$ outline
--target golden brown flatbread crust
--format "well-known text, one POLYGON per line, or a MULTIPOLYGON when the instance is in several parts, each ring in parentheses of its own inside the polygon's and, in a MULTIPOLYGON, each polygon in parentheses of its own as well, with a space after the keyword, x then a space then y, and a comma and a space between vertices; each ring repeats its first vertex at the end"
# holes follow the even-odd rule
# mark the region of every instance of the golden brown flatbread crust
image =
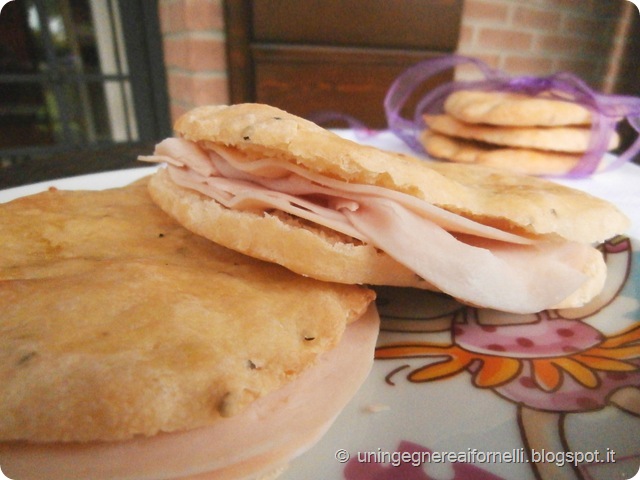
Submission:
POLYGON ((205 146, 210 142, 234 147, 247 155, 247 161, 267 157, 296 164, 308 169, 350 182, 377 185, 410 194, 436 205, 490 225, 496 225, 508 231, 523 232, 530 235, 553 236, 590 243, 603 240, 625 231, 629 220, 612 204, 579 191, 561 186, 546 180, 519 175, 488 167, 450 164, 446 166, 433 162, 427 162, 405 155, 386 151, 349 141, 310 122, 273 107, 260 104, 240 104, 231 106, 207 106, 197 108, 183 115, 176 123, 176 130, 180 136, 205 146))
POLYGON ((339 285, 303 278, 281 267, 235 253, 187 231, 158 208, 149 198, 146 181, 129 187, 98 192, 49 191, 0 205, 0 340, 0 440, 65 441, 113 440, 197 427, 238 412, 256 398, 274 390, 310 366, 320 354, 338 343, 346 324, 359 318, 373 298, 373 292, 356 286, 339 285))
MULTIPOLYGON (((445 114, 439 115, 425 115, 424 119, 428 128, 438 133, 453 137, 481 141, 495 145, 570 153, 582 153, 588 150, 591 134, 590 128, 584 127, 555 127, 551 128, 537 127, 502 127, 490 125, 476 124, 462 122, 452 116, 445 114)), ((619 136, 614 132, 607 147, 611 150, 616 148, 619 144, 619 136)))
POLYGON ((406 155, 386 151, 349 141, 311 122, 271 106, 260 104, 239 104, 230 106, 205 106, 196 108, 182 115, 175 124, 175 131, 182 137, 200 144, 206 148, 208 142, 234 147, 246 155, 248 161, 266 157, 299 165, 310 170, 349 182, 377 185, 407 193, 433 202, 460 199, 472 200, 465 189, 429 169, 425 169, 419 159, 406 155))
POLYGON ((466 140, 439 134, 426 129, 420 136, 420 141, 429 155, 435 158, 461 163, 469 163, 488 166, 518 173, 538 176, 551 175, 563 175, 568 173, 577 165, 581 158, 582 154, 572 154, 531 149, 502 147, 472 140, 466 140))
POLYGON ((453 93, 447 97, 444 106, 444 111, 463 122, 504 126, 525 127, 551 127, 575 125, 589 125, 591 121, 591 114, 588 109, 576 103, 542 96, 533 97, 528 95, 512 92, 478 91, 461 90, 453 93))
POLYGON ((484 223, 505 228, 515 225, 527 232, 532 232, 590 243, 600 242, 610 238, 613 231, 624 232, 629 226, 629 219, 610 203, 580 191, 568 188, 556 183, 527 175, 521 175, 487 167, 463 165, 444 162, 433 162, 430 167, 451 179, 484 193, 477 197, 478 205, 463 206, 459 213, 469 216, 478 216, 478 212, 491 212, 485 219, 477 218, 484 223), (471 213, 466 212, 466 208, 470 209, 471 213))

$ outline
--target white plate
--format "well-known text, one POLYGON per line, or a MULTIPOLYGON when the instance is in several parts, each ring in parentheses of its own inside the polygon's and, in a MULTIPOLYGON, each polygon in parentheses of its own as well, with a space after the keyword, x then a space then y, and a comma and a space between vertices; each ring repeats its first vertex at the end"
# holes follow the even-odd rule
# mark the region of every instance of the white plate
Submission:
MULTIPOLYGON (((363 387, 317 446, 293 462, 282 479, 411 480, 450 479, 593 479, 632 478, 640 468, 640 292, 639 241, 621 237, 603 246, 609 268, 606 290, 590 305, 578 311, 552 311, 534 315, 513 315, 464 307, 442 295, 405 289, 379 288, 378 303, 383 322, 374 369, 363 387)), ((55 187, 62 189, 99 189, 122 186, 154 171, 154 167, 88 175, 19 187, 0 192, 0 202, 55 187)))
POLYGON ((139 179, 154 172, 159 167, 154 166, 113 171, 91 174, 59 179, 50 180, 3 190, 0 190, 0 203, 9 201, 19 197, 37 193, 44 191, 50 188, 55 188, 69 190, 99 190, 120 187, 139 179))

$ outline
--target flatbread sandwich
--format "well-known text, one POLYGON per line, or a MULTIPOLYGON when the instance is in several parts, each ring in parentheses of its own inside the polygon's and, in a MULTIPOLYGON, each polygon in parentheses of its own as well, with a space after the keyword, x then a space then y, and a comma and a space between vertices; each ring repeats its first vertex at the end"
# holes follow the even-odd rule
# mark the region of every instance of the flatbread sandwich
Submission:
POLYGON ((140 159, 168 164, 153 175, 149 186, 153 200, 186 228, 217 243, 256 258, 277 263, 303 275, 331 282, 412 287, 441 291, 471 305, 524 314, 550 308, 568 308, 583 305, 600 292, 607 272, 601 253, 592 245, 627 229, 628 220, 613 204, 545 180, 482 167, 431 162, 354 143, 303 119, 264 104, 241 104, 229 106, 204 106, 186 113, 175 123, 176 136, 157 144, 154 154, 140 159))
POLYGON ((189 232, 159 209, 150 199, 146 180, 127 187, 95 192, 51 190, 0 205, 0 401, 0 467, 8 477, 21 480, 38 479, 269 479, 318 440, 360 386, 370 371, 379 326, 372 291, 358 286, 334 284, 301 277, 281 267, 236 253, 189 232))

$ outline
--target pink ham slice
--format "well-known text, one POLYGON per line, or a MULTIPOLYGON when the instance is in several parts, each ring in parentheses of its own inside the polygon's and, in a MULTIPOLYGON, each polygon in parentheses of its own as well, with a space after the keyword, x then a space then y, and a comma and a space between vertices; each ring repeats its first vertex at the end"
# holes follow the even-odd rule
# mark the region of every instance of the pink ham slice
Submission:
POLYGON ((355 227, 373 237, 382 226, 384 232, 396 228, 400 224, 412 226, 401 234, 377 236, 376 246, 389 254, 398 262, 408 266, 417 273, 431 281, 437 276, 436 287, 457 298, 464 299, 479 306, 497 308, 504 311, 523 313, 539 311, 559 303, 582 284, 585 276, 575 269, 575 265, 582 265, 588 258, 589 246, 578 244, 564 244, 517 245, 491 240, 483 240, 483 247, 462 241, 430 221, 422 221, 411 211, 399 208, 398 204, 385 199, 377 199, 353 211, 345 210, 347 216, 355 227), (416 257, 414 249, 415 244, 425 245, 416 257))
POLYGON ((155 155, 146 160, 168 163, 171 177, 178 185, 195 190, 214 199, 228 208, 251 210, 277 209, 364 241, 380 249, 440 290, 472 305, 517 313, 531 313, 555 306, 578 289, 587 279, 584 267, 592 247, 574 242, 546 242, 536 241, 475 222, 406 194, 371 185, 352 184, 329 178, 295 165, 266 159, 248 161, 238 158, 240 152, 221 146, 210 146, 208 152, 183 139, 171 138, 157 145, 155 155))
POLYGON ((237 416, 220 419, 211 426, 183 432, 161 434, 151 437, 122 442, 100 442, 81 444, 59 444, 0 443, 0 464, 8 477, 23 480, 63 479, 68 480, 219 480, 252 478, 282 467, 316 443, 355 394, 368 375, 372 366, 380 319, 373 305, 363 317, 348 326, 338 346, 320 356, 318 363, 281 389, 257 400, 237 416))

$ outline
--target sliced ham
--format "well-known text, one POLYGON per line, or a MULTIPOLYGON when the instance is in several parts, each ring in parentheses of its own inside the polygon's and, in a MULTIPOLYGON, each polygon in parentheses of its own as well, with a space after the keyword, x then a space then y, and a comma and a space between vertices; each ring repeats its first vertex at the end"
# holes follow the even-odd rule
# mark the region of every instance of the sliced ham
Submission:
POLYGON ((241 210, 258 210, 277 209, 368 243, 383 251, 440 290, 473 305, 517 313, 531 313, 555 306, 576 291, 588 278, 584 273, 590 247, 576 242, 541 242, 500 230, 474 221, 443 209, 410 195, 374 185, 352 184, 318 174, 296 165, 267 158, 248 161, 235 149, 214 145, 191 156, 195 143, 173 137, 160 143, 151 161, 167 161, 171 177, 178 185, 195 190, 214 199, 226 207, 241 210), (209 158, 210 168, 202 166, 204 156, 209 158))
MULTIPOLYGON (((441 290, 455 297, 464 299, 478 305, 513 312, 539 311, 559 303, 580 286, 586 277, 574 267, 586 260, 586 245, 565 243, 558 245, 543 244, 535 245, 511 245, 493 240, 482 241, 482 246, 465 243, 434 223, 421 220, 418 215, 387 199, 374 199, 356 210, 344 209, 345 213, 354 226, 370 236, 376 236, 376 246, 386 252, 398 262, 410 267, 413 271, 432 282, 441 290), (400 234, 376 235, 379 230, 390 232, 400 224, 411 226, 400 234), (575 251, 579 252, 577 259, 570 253, 575 251), (417 253, 415 245, 422 246, 417 253)), ((469 242, 477 240, 470 237, 469 242)))
POLYGON ((356 184, 339 181, 294 165, 269 159, 255 160, 249 162, 238 160, 239 153, 228 148, 219 146, 212 146, 211 161, 217 166, 222 164, 221 158, 238 171, 253 174, 243 178, 266 186, 275 191, 297 195, 308 195, 318 192, 334 197, 346 196, 360 202, 367 202, 370 197, 385 198, 394 201, 406 208, 418 212, 421 217, 431 220, 447 230, 514 243, 531 244, 532 240, 479 223, 443 209, 410 195, 374 185, 356 184), (266 180, 264 176, 278 180, 266 180))
POLYGON ((23 480, 161 480, 165 479, 202 480, 252 479, 282 467, 316 443, 355 394, 368 375, 372 366, 380 318, 372 306, 363 317, 349 325, 337 347, 321 355, 317 363, 283 388, 259 399, 238 415, 221 419, 210 426, 189 431, 163 434, 121 442, 98 442, 62 444, 0 443, 0 464, 8 477, 23 480))

